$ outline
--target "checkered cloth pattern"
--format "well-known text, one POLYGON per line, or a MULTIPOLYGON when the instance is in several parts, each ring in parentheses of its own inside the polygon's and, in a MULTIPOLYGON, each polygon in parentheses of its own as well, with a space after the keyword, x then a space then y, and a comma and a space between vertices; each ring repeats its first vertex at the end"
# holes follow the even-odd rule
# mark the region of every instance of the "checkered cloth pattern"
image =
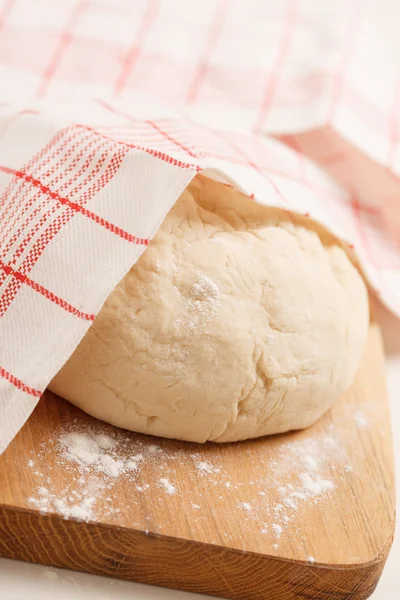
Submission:
POLYGON ((398 232, 392 217, 400 191, 397 176, 400 170, 398 100, 400 93, 399 73, 370 22, 368 2, 337 0, 204 0, 200 3, 176 0, 0 0, 0 452, 4 449, 25 422, 46 387, 77 346, 109 294, 143 252, 175 200, 198 172, 237 188, 256 201, 306 215, 330 229, 343 242, 373 289, 393 311, 400 315, 400 253, 393 237, 398 232))

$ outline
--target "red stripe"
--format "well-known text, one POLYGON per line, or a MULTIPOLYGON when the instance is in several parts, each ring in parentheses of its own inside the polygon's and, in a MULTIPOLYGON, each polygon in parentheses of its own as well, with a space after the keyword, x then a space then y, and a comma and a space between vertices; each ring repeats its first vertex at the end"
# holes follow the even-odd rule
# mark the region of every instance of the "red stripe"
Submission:
POLYGON ((113 107, 106 102, 98 98, 97 103, 104 107, 107 110, 132 122, 139 123, 148 124, 154 129, 162 135, 163 137, 188 154, 193 158, 197 159, 197 156, 187 147, 171 136, 166 132, 160 128, 157 124, 152 121, 148 120, 143 121, 134 117, 130 115, 124 111, 118 110, 113 107))
POLYGON ((129 76, 132 73, 134 66, 138 59, 144 43, 145 38, 151 28, 157 12, 159 4, 159 0, 148 0, 146 8, 143 14, 143 19, 136 38, 132 46, 131 46, 123 60, 123 64, 121 72, 115 84, 114 91, 115 95, 119 95, 124 87, 125 87, 129 76))
MULTIPOLYGON (((337 198, 336 194, 329 189, 314 183, 308 178, 303 173, 303 177, 299 177, 287 172, 278 170, 269 166, 259 166, 255 163, 247 158, 247 156, 242 149, 224 136, 221 131, 207 128, 208 127, 191 122, 199 128, 203 129, 208 132, 228 143, 232 149, 244 156, 244 160, 233 157, 205 151, 198 152, 197 158, 214 158, 253 168, 262 174, 280 176, 288 178, 303 186, 312 188, 315 193, 322 194, 328 198, 335 199, 337 198)), ((277 139, 290 146, 296 150, 300 161, 305 156, 295 140, 294 136, 279 136, 277 139)), ((381 210, 361 205, 359 210, 368 214, 375 215, 379 215, 381 210)), ((278 189, 276 190, 281 197, 285 201, 278 189)), ((268 182, 272 183, 269 177, 268 182)), ((347 203, 345 200, 342 201, 347 203)))
POLYGON ((188 154, 193 158, 197 158, 195 154, 187 147, 171 136, 152 121, 145 121, 148 123, 155 129, 165 138, 169 141, 170 141, 179 148, 188 154))
POLYGON ((0 367, 0 377, 4 378, 14 385, 14 386, 22 391, 31 395, 38 398, 42 395, 42 391, 32 388, 23 383, 23 382, 7 371, 4 368, 0 367))
POLYGON ((284 203, 284 204, 288 205, 288 202, 272 179, 268 175, 268 173, 263 172, 254 162, 247 157, 246 153, 229 138, 224 135, 220 130, 209 130, 204 126, 197 125, 208 131, 209 131, 229 145, 232 149, 241 155, 245 161, 245 166, 251 167, 273 187, 275 191, 284 203))
MULTIPOLYGON (((49 185, 54 186, 63 182, 62 190, 66 184, 75 182, 76 172, 72 173, 65 171, 65 159, 74 153, 75 137, 82 137, 81 142, 85 143, 89 139, 91 145, 97 138, 85 130, 73 126, 69 126, 57 134, 49 144, 45 147, 22 169, 26 173, 29 169, 32 178, 35 171, 41 177, 51 178, 49 185), (54 165, 45 170, 52 160, 54 165), (66 143, 60 144, 62 139, 66 143), (59 159, 57 164, 53 161, 59 159)), ((128 148, 120 148, 114 153, 105 151, 86 175, 86 181, 81 181, 74 190, 74 197, 79 197, 79 204, 83 206, 101 189, 111 180, 119 168, 123 159, 127 152, 128 148), (97 174, 90 188, 82 193, 82 189, 97 174), (107 166, 104 172, 98 173, 103 169, 104 161, 108 155, 107 166)), ((65 224, 69 222, 77 212, 68 205, 53 219, 54 210, 48 210, 52 203, 52 197, 44 195, 39 187, 35 202, 42 205, 48 212, 43 214, 45 221, 49 216, 52 220, 36 241, 22 264, 18 266, 19 271, 27 275, 38 260, 47 246, 65 224)), ((15 278, 11 277, 4 292, 0 297, 0 316, 4 314, 8 309, 23 283, 15 278)), ((13 257, 13 267, 17 264, 15 258, 24 248, 26 237, 13 257)), ((18 178, 14 177, 13 181, 8 185, 5 194, 11 190, 18 178)), ((32 229, 29 222, 25 224, 28 231, 27 237, 31 237, 32 229)), ((25 178, 18 180, 26 183, 25 178)), ((22 204, 24 201, 24 194, 22 194, 22 204)), ((53 203, 55 208, 58 203, 53 203)), ((37 222, 33 229, 36 229, 37 222)))
MULTIPOLYGON (((247 158, 247 156, 240 147, 236 146, 232 141, 226 139, 221 132, 195 123, 186 117, 188 121, 200 129, 202 129, 223 140, 224 142, 229 144, 231 148, 243 156, 244 160, 241 160, 235 157, 227 156, 206 150, 199 150, 196 156, 190 149, 168 134, 152 121, 142 121, 123 111, 116 109, 101 99, 95 100, 107 110, 130 121, 137 123, 147 123, 158 130, 164 137, 188 153, 196 159, 205 158, 215 158, 219 160, 223 160, 229 162, 233 162, 240 165, 252 167, 259 172, 265 171, 266 173, 288 177, 303 185, 308 185, 305 181, 288 174, 287 172, 279 171, 270 167, 258 166, 247 158)), ((184 164, 177 166, 191 167, 199 171, 202 169, 197 166, 184 164)), ((148 149, 130 144, 131 147, 147 151, 148 149)), ((321 192, 329 194, 329 190, 321 187, 321 192)), ((173 159, 166 154, 169 163, 173 159)), ((112 140, 121 143, 125 143, 118 140, 112 140)), ((164 118, 163 121, 169 121, 164 118)), ((100 135, 104 135, 97 132, 100 135)))
MULTIPOLYGON (((336 200, 337 196, 325 190, 318 185, 314 184, 309 177, 307 177, 305 169, 305 159, 306 155, 295 135, 286 135, 277 137, 279 140, 295 150, 297 154, 300 174, 303 178, 303 182, 299 180, 295 180, 309 187, 314 191, 316 195, 323 193, 328 197, 336 200)), ((322 159, 316 158, 314 159, 311 154, 307 157, 324 166, 327 166, 327 170, 329 173, 329 167, 345 159, 345 154, 342 152, 337 152, 322 159)), ((377 209, 359 204, 358 209, 360 212, 364 212, 371 215, 379 215, 380 211, 377 209)), ((349 202, 344 199, 340 198, 341 202, 353 208, 353 198, 349 202)), ((310 216, 307 212, 305 216, 310 216)))
POLYGON ((69 19, 65 28, 61 33, 58 42, 48 65, 44 73, 43 77, 36 94, 37 97, 42 97, 45 93, 59 65, 61 59, 67 48, 71 44, 73 30, 79 19, 87 8, 88 4, 88 0, 81 0, 78 4, 74 6, 69 19))
MULTIPOLYGON (((85 130, 70 126, 57 134, 49 144, 45 147, 23 168, 24 172, 34 169, 40 176, 53 177, 51 185, 63 182, 67 185, 66 176, 71 183, 75 181, 76 171, 72 174, 65 170, 65 159, 75 152, 74 148, 76 136, 82 137, 81 142, 85 143, 89 140, 89 146, 96 142, 97 138, 85 130), (48 171, 43 169, 53 160, 53 165, 48 171), (66 143, 60 144, 62 139, 66 143), (58 158, 57 165, 54 161, 58 158)), ((101 189, 112 179, 120 167, 122 161, 127 152, 127 148, 119 148, 117 153, 105 151, 96 161, 96 165, 86 173, 86 181, 79 184, 76 188, 75 195, 80 194, 82 187, 94 178, 93 184, 89 189, 82 193, 78 203, 83 206, 101 189), (98 178, 100 167, 101 171, 104 160, 108 156, 107 167, 98 178)), ((27 275, 38 261, 44 250, 64 225, 70 221, 76 213, 71 207, 66 206, 64 210, 59 212, 54 221, 51 217, 56 209, 47 211, 43 216, 44 220, 49 216, 52 220, 33 245, 28 255, 19 267, 19 271, 27 275)), ((0 316, 5 314, 23 283, 14 278, 9 278, 8 286, 0 297, 0 316)), ((51 197, 45 196, 47 203, 39 196, 44 196, 39 189, 36 201, 46 207, 51 197)), ((15 258, 22 250, 25 243, 26 237, 13 257, 13 264, 16 265, 15 258)), ((27 237, 31 236, 32 230, 29 223, 26 223, 29 232, 27 237)), ((9 189, 14 181, 9 184, 9 189)), ((58 203, 53 203, 56 208, 58 203)), ((101 147, 101 143, 96 146, 101 147)))
MULTIPOLYGON (((346 74, 355 45, 356 36, 356 32, 360 30, 361 20, 360 12, 362 4, 362 0, 355 3, 354 12, 351 13, 347 29, 343 37, 347 42, 344 46, 344 50, 333 81, 332 99, 328 114, 328 123, 332 122, 342 91, 345 80, 346 74)), ((350 2, 347 6, 351 6, 350 2)))
MULTIPOLYGON (((304 176, 302 178, 287 172, 278 170, 269 166, 259 166, 248 158, 241 148, 228 139, 218 130, 211 129, 193 122, 186 117, 188 121, 197 127, 206 131, 228 143, 232 149, 243 156, 244 160, 231 156, 227 156, 206 150, 202 151, 198 151, 197 156, 192 153, 193 157, 198 159, 207 158, 213 158, 226 161, 253 168, 271 182, 267 176, 270 175, 286 177, 305 187, 312 187, 314 191, 324 195, 328 198, 336 199, 336 195, 329 189, 314 183, 304 176)), ((143 121, 139 120, 125 112, 116 109, 98 98, 97 102, 111 112, 133 122, 148 123, 154 127, 154 123, 147 121, 143 121)), ((278 136, 285 144, 294 147, 298 153, 299 158, 303 156, 302 152, 297 143, 295 144, 293 136, 278 136), (288 141, 290 137, 292 141, 288 141)), ((189 148, 159 129, 160 133, 177 145, 188 152, 191 152, 189 148)), ((380 213, 380 211, 371 207, 362 206, 360 210, 369 214, 375 215, 380 213)), ((193 165, 185 165, 183 166, 196 168, 197 172, 203 170, 193 165)), ((281 197, 287 204, 284 198, 280 193, 278 189, 275 189, 281 197)), ((114 140, 120 143, 126 143, 116 140, 114 140)), ((136 149, 138 146, 131 145, 136 149)), ((334 155, 328 157, 333 159, 334 155)), ((140 148, 146 151, 146 148, 140 148)))
POLYGON ((97 130, 87 125, 83 124, 76 124, 76 127, 80 127, 93 132, 97 135, 103 138, 121 145, 134 149, 145 152, 165 162, 181 168, 188 169, 193 169, 197 172, 203 170, 199 166, 194 164, 186 163, 168 155, 168 154, 155 149, 137 145, 132 143, 129 143, 119 139, 115 138, 97 130))
POLYGON ((260 111, 254 130, 257 132, 264 126, 267 113, 271 106, 275 92, 278 80, 280 74, 290 46, 292 31, 296 20, 297 4, 297 0, 290 0, 288 6, 283 27, 283 33, 278 50, 277 60, 273 69, 268 78, 261 104, 260 111))
POLYGON ((211 25, 209 36, 207 41, 204 55, 199 64, 195 73, 194 78, 189 88, 186 100, 188 104, 194 103, 197 98, 200 87, 206 75, 209 68, 210 57, 215 48, 221 33, 223 24, 227 14, 230 1, 228 0, 220 0, 220 2, 211 25))
POLYGON ((375 275, 380 282, 382 282, 381 270, 386 269, 399 269, 399 265, 394 265, 382 264, 376 260, 376 257, 370 246, 370 241, 364 227, 361 217, 362 207, 358 197, 354 195, 350 204, 354 215, 359 235, 367 258, 375 270, 375 275))
MULTIPOLYGON (((254 169, 258 173, 271 185, 277 194, 281 199, 286 206, 290 203, 288 201, 281 192, 278 187, 268 174, 260 170, 260 169, 254 162, 250 160, 247 156, 241 149, 241 148, 232 143, 230 140, 221 135, 221 132, 218 132, 218 135, 228 143, 230 144, 233 149, 241 153, 244 158, 247 162, 247 165, 254 169)), ((254 197, 254 193, 250 197, 254 197)))
MULTIPOLYGON (((9 216, 7 220, 3 219, 4 223, 0 227, 0 233, 5 230, 7 224, 9 233, 14 226, 14 235, 9 235, 7 244, 4 247, 3 256, 8 252, 20 236, 22 231, 28 227, 30 231, 24 238, 14 256, 14 265, 16 259, 20 256, 30 241, 42 227, 51 217, 57 209, 57 205, 53 203, 49 205, 47 196, 39 202, 37 195, 32 195, 28 198, 30 186, 27 184, 23 193, 21 193, 21 188, 16 190, 13 198, 9 192, 7 199, 7 193, 4 194, 5 199, 8 200, 9 205, 13 205, 15 209, 9 216), (42 215, 32 228, 30 223, 35 217, 42 215), (36 206, 33 211, 29 212, 32 206, 36 206), (29 216, 23 221, 25 213, 29 216)), ((70 150, 76 150, 75 157, 76 160, 69 164, 69 169, 74 169, 75 177, 79 176, 86 171, 89 162, 87 161, 77 169, 77 162, 82 156, 85 149, 91 147, 88 143, 84 149, 79 148, 79 143, 70 145, 70 150)), ((41 176, 49 176, 53 174, 44 170, 47 161, 43 161, 41 165, 41 176)), ((99 153, 103 145, 107 145, 106 140, 102 144, 98 144, 98 140, 94 139, 92 144, 97 148, 99 153)), ((29 169, 29 164, 24 167, 24 172, 30 169, 32 176, 35 171, 35 165, 31 164, 29 169)), ((90 175, 98 173, 98 165, 90 170, 90 175)), ((60 183, 60 176, 52 179, 52 184, 60 183)), ((59 193, 66 185, 59 185, 59 193)), ((71 138, 65 141, 64 149, 67 148, 67 143, 71 138)), ((65 174, 65 165, 60 165, 61 169, 64 168, 65 174)), ((22 186, 27 182, 23 181, 22 186)), ((4 237, 8 236, 5 232, 4 237)))
POLYGON ((117 235, 126 241, 140 245, 149 245, 149 240, 143 238, 139 238, 123 230, 119 227, 111 223, 80 205, 69 200, 61 196, 56 192, 52 191, 49 187, 45 185, 37 179, 30 175, 22 171, 16 170, 0 165, 0 171, 12 174, 30 183, 41 190, 45 194, 64 205, 68 206, 75 211, 80 213, 102 226, 106 229, 117 235))
POLYGON ((96 315, 83 312, 79 310, 64 300, 48 290, 22 273, 14 269, 9 265, 7 265, 0 261, 0 267, 6 275, 10 275, 22 283, 27 285, 42 295, 68 312, 84 320, 93 321, 96 315))

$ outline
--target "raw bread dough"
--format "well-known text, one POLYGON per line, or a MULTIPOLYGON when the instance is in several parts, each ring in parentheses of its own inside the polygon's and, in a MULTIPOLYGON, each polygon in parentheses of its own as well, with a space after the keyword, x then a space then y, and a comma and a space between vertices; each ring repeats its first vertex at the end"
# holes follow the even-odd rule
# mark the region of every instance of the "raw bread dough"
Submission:
POLYGON ((367 291, 363 280, 335 238, 306 218, 260 205, 234 190, 198 175, 174 205, 147 250, 111 294, 88 332, 72 356, 51 383, 50 389, 72 402, 91 415, 124 428, 155 435, 199 442, 207 441, 228 442, 306 427, 316 421, 350 385, 356 372, 367 335, 369 316, 367 291))

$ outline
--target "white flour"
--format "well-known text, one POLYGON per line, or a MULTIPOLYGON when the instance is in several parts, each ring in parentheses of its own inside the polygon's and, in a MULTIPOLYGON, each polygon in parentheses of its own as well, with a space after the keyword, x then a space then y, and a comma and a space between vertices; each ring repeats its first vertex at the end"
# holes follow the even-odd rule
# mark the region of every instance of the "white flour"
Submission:
POLYGON ((250 503, 248 502, 239 502, 237 506, 247 511, 251 511, 252 507, 250 503))
MULTIPOLYGON (((59 464, 67 471, 71 472, 70 483, 61 490, 55 491, 51 476, 46 478, 49 487, 38 486, 35 496, 28 498, 27 503, 39 509, 41 513, 58 513, 66 519, 73 518, 84 521, 94 520, 100 507, 103 514, 110 516, 119 513, 121 509, 113 505, 114 501, 111 495, 107 495, 106 491, 111 489, 118 478, 123 477, 131 479, 137 476, 146 457, 155 458, 161 450, 157 445, 144 446, 145 452, 129 454, 126 450, 130 439, 120 435, 116 441, 112 436, 92 431, 72 430, 60 436, 55 442, 59 455, 59 464)), ((170 496, 176 492, 176 487, 166 478, 159 478, 159 488, 170 496)), ((30 458, 27 463, 37 476, 44 477, 43 473, 34 469, 36 463, 30 458)), ((150 489, 150 485, 146 483, 142 485, 136 485, 136 490, 143 493, 150 489)), ((47 450, 46 444, 36 458, 40 459, 45 458, 47 450)))
POLYGON ((355 423, 358 428, 363 428, 367 427, 368 423, 368 419, 366 417, 361 411, 357 411, 354 415, 354 419, 355 423))
POLYGON ((167 478, 160 478, 159 480, 159 484, 167 493, 171 495, 175 493, 176 491, 176 487, 172 484, 170 482, 167 478))
POLYGON ((94 519, 94 515, 93 508, 97 497, 89 495, 89 491, 78 492, 57 496, 42 486, 37 489, 38 497, 34 497, 28 498, 28 503, 37 508, 44 514, 49 513, 57 513, 63 515, 67 520, 71 517, 80 520, 89 520, 94 519))
MULTIPOLYGON (((304 473, 300 475, 300 479, 303 486, 304 492, 309 492, 308 496, 318 496, 329 490, 332 490, 334 487, 333 481, 322 479, 318 477, 314 479, 312 477, 309 473, 304 473)), ((297 496, 298 498, 305 499, 308 497, 305 493, 297 496)), ((292 497, 294 497, 297 495, 293 492, 292 497)))
MULTIPOLYGON (((226 504, 233 513, 232 517, 262 535, 264 540, 271 536, 271 547, 276 551, 284 538, 297 532, 297 514, 306 511, 316 502, 329 502, 337 486, 336 477, 353 474, 351 462, 339 442, 340 438, 332 427, 328 434, 299 440, 292 436, 283 440, 272 459, 261 451, 253 468, 251 480, 245 478, 250 450, 238 445, 237 473, 243 473, 244 480, 228 478, 218 458, 218 452, 205 455, 202 449, 193 452, 193 446, 176 444, 176 450, 171 443, 149 444, 149 438, 132 435, 97 423, 89 431, 74 426, 55 439, 42 446, 39 452, 26 462, 38 481, 38 486, 27 502, 45 514, 58 513, 66 519, 71 518, 86 521, 96 520, 99 515, 110 518, 112 523, 121 511, 128 511, 133 520, 138 514, 138 525, 143 524, 141 514, 147 503, 140 500, 141 495, 149 494, 148 498, 154 505, 174 502, 172 510, 182 510, 179 499, 181 493, 186 493, 188 518, 194 524, 207 520, 212 509, 213 497, 220 506, 226 504), (132 487, 132 494, 125 507, 118 505, 117 494, 113 493, 114 486, 122 479, 132 487), (52 447, 57 450, 58 462, 50 472, 45 457, 52 447), (177 464, 183 461, 188 464, 187 475, 182 485, 177 475, 177 464), (54 471, 68 472, 68 477, 52 477, 54 471), (251 496, 243 498, 244 490, 251 490, 251 496), (152 480, 146 481, 146 476, 150 471, 152 480), (64 488, 59 481, 68 481, 64 488), (238 489, 242 500, 237 502, 238 489), (104 434, 104 428, 113 433, 104 434)), ((304 560, 315 561, 304 546, 304 560)), ((232 535, 228 528, 222 535, 229 541, 232 535)), ((156 531, 162 531, 163 523, 155 522, 156 531)))
POLYGON ((271 525, 272 529, 272 530, 275 536, 275 537, 280 538, 281 535, 283 531, 283 527, 278 524, 275 523, 271 525))
POLYGON ((111 476, 116 477, 127 467, 121 460, 117 460, 110 455, 115 446, 114 440, 110 437, 103 434, 75 433, 69 433, 63 436, 59 440, 65 456, 71 460, 76 462, 87 472, 92 465, 97 471, 111 476))
POLYGON ((207 461, 201 461, 196 464, 196 468, 202 473, 204 474, 208 474, 219 473, 221 468, 215 467, 207 461))
POLYGON ((197 274, 197 280, 192 286, 189 297, 187 301, 187 314, 189 317, 189 321, 184 320, 185 325, 191 332, 206 332, 209 321, 216 316, 222 306, 222 298, 218 286, 209 278, 202 274, 197 274))
POLYGON ((199 274, 197 282, 193 284, 191 292, 191 298, 194 300, 206 300, 215 304, 220 303, 220 295, 219 290, 216 284, 209 278, 203 274, 199 274))

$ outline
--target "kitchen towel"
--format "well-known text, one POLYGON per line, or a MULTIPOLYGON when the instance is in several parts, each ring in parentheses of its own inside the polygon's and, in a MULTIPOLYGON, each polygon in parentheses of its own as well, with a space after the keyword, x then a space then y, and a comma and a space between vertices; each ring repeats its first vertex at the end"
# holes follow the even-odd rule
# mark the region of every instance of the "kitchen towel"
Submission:
POLYGON ((204 0, 200 2, 169 0, 1 0, 0 5, 0 451, 4 450, 29 416, 50 380, 73 352, 113 288, 145 250, 174 201, 198 172, 235 187, 255 201, 303 214, 327 227, 342 241, 352 258, 357 262, 371 288, 391 310, 400 316, 400 252, 397 244, 400 154, 398 110, 400 72, 379 36, 368 1, 333 0, 204 0))

